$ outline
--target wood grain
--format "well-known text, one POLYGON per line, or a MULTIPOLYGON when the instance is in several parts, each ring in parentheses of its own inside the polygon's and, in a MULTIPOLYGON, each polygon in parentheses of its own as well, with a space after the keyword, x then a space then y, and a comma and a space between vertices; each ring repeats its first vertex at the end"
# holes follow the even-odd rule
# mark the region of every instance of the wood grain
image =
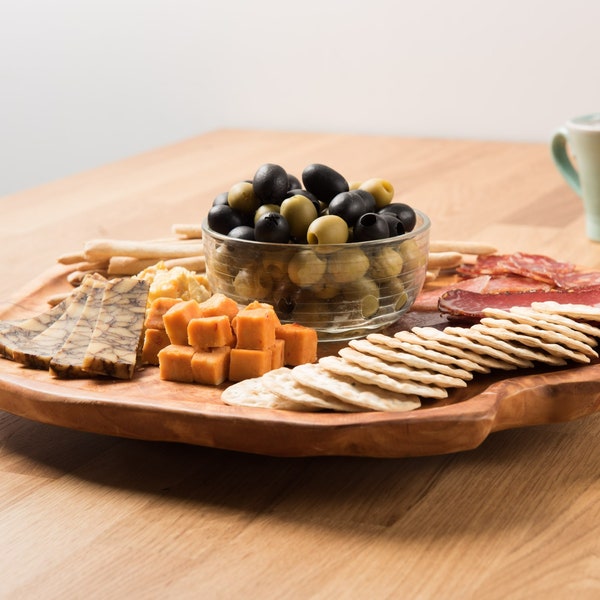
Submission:
MULTIPOLYGON (((596 598, 600 593, 600 461, 598 455, 600 419, 597 415, 571 422, 496 431, 475 449, 447 455, 380 459, 336 456, 281 458, 175 443, 154 442, 100 435, 48 425, 0 411, 0 572, 0 596, 8 598, 200 598, 528 598, 596 598)), ((555 171, 545 145, 451 140, 419 140, 388 137, 240 131, 218 131, 0 200, 2 249, 0 307, 27 312, 35 307, 12 304, 24 286, 40 287, 34 280, 53 266, 55 257, 81 248, 86 240, 100 237, 148 239, 168 236, 170 223, 198 221, 213 197, 237 179, 250 176, 261 162, 276 161, 297 173, 309 162, 327 162, 354 179, 383 175, 393 182, 400 196, 433 217, 433 238, 476 240, 496 245, 502 251, 535 251, 600 269, 600 246, 585 239, 581 205, 555 171)), ((596 402, 587 382, 577 393, 564 396, 563 404, 596 402)), ((544 393, 544 404, 562 393, 552 380, 544 393)))

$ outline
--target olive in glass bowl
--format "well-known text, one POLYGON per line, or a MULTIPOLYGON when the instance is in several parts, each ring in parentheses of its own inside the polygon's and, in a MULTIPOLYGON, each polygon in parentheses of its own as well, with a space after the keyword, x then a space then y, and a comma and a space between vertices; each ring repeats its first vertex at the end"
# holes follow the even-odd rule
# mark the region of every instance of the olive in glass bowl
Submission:
POLYGON ((415 209, 416 223, 410 232, 390 237, 340 243, 275 243, 229 237, 210 228, 206 219, 202 223, 207 276, 213 291, 225 294, 240 304, 247 304, 255 300, 272 304, 282 322, 295 322, 315 329, 321 341, 341 341, 363 336, 391 325, 410 309, 424 282, 429 248, 430 219, 423 213, 415 209))

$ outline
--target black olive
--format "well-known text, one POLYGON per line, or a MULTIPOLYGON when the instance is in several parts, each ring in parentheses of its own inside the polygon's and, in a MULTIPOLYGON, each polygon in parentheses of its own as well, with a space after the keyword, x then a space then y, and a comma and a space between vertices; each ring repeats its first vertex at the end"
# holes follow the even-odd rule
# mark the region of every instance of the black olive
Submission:
POLYGON ((376 212, 376 201, 373 195, 369 191, 365 190, 358 188, 360 189, 353 190, 354 193, 360 195, 365 203, 365 212, 376 212))
POLYGON ((270 212, 261 216, 255 223, 255 237, 256 241, 274 243, 288 243, 290 238, 290 227, 288 222, 282 214, 274 212, 270 212))
POLYGON ((390 235, 388 223, 386 219, 377 213, 366 213, 359 218, 354 227, 354 241, 359 242, 388 238, 390 235))
POLYGON ((230 230, 227 235, 232 238, 248 240, 255 240, 255 235, 254 228, 247 225, 240 225, 230 230))
POLYGON ((288 190, 297 189, 302 187, 302 185, 300 181, 297 177, 292 174, 287 173, 288 181, 288 190))
POLYGON ((377 213, 386 220, 388 224, 390 237, 394 237, 406 233, 404 226, 402 222, 397 216, 397 215, 391 212, 381 212, 377 213))
POLYGON ((345 220, 349 227, 354 226, 359 217, 368 212, 372 212, 372 208, 367 210, 365 201, 362 196, 354 191, 347 191, 336 195, 330 202, 328 206, 328 214, 338 216, 345 220))
POLYGON ((288 176, 285 170, 281 166, 270 163, 266 163, 259 167, 255 174, 252 182, 255 196, 259 199, 262 204, 281 204, 289 188, 288 176))
POLYGON ((323 202, 328 203, 338 194, 349 190, 349 185, 345 178, 339 173, 327 165, 316 163, 308 165, 303 171, 302 179, 305 189, 312 193, 323 202))
POLYGON ((223 205, 229 204, 228 203, 228 192, 222 192, 215 197, 212 203, 212 206, 223 205))
POLYGON ((207 221, 209 227, 216 232, 226 235, 232 229, 243 224, 243 219, 241 215, 227 204, 221 204, 212 207, 208 210, 207 221))
POLYGON ((410 232, 414 229, 416 222, 416 215, 414 210, 409 205, 402 203, 391 203, 381 208, 378 212, 381 213, 391 212, 397 216, 403 224, 406 232, 410 232))

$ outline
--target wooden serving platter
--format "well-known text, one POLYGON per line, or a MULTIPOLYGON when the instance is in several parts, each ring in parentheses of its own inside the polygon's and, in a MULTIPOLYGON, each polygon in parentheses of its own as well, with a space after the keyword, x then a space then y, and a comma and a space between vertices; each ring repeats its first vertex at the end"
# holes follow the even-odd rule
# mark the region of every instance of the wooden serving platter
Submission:
MULTIPOLYGON (((220 399, 221 388, 161 381, 156 367, 145 368, 128 382, 100 379, 56 380, 45 371, 27 369, 8 360, 0 359, 0 409, 28 419, 82 431, 144 440, 178 442, 274 456, 303 456, 336 455, 380 457, 401 457, 443 454, 476 448, 492 433, 499 430, 575 420, 600 411, 600 361, 586 366, 513 371, 475 377, 466 388, 453 390, 444 401, 424 402, 420 409, 406 413, 367 412, 343 414, 319 412, 306 413, 226 406, 220 399)), ((44 274, 14 300, 0 307, 0 319, 26 318, 44 309, 49 295, 68 290, 64 268, 56 268, 44 274)), ((422 316, 409 313, 395 328, 421 323, 422 316)), ((338 347, 322 345, 321 353, 333 353, 338 347)))

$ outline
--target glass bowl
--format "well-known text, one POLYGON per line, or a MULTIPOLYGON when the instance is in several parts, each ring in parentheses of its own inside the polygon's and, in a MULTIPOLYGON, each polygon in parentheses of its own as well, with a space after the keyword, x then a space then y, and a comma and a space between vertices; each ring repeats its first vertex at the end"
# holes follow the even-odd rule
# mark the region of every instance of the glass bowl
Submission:
POLYGON ((415 210, 417 221, 413 230, 403 235, 374 241, 316 245, 268 243, 231 238, 215 232, 208 227, 206 220, 202 224, 207 276, 213 293, 224 293, 242 306, 256 300, 273 305, 281 321, 298 323, 316 329, 320 341, 341 341, 364 336, 392 324, 411 307, 424 282, 429 248, 430 219, 423 213, 415 210))

